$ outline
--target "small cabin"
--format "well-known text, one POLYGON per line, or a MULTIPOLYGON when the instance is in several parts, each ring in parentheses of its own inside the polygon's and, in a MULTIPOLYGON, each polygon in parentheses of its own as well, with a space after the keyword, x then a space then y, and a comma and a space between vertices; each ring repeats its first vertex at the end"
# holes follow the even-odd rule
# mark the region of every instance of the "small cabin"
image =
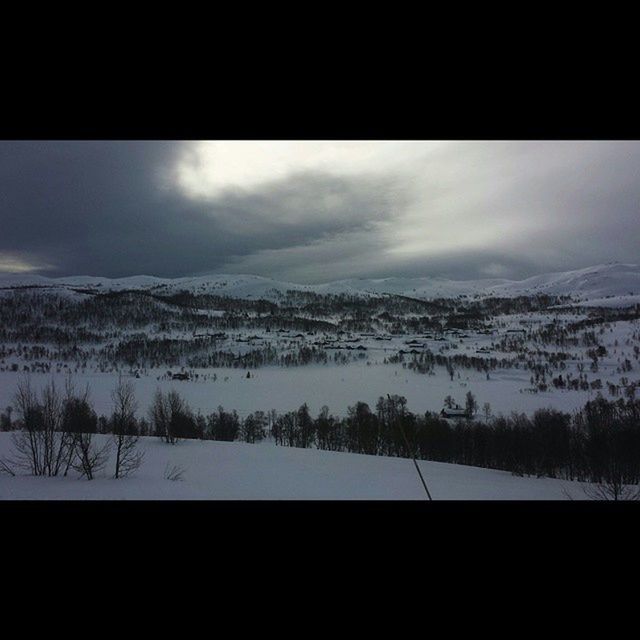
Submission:
POLYGON ((441 415, 446 418, 467 418, 468 416, 467 410, 456 405, 457 406, 453 408, 445 407, 441 410, 441 415))

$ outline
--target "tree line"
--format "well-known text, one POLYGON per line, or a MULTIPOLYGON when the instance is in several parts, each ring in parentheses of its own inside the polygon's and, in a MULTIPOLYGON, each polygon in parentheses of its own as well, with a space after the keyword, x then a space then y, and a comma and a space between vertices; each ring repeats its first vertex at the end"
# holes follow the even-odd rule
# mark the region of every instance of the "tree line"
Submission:
POLYGON ((110 451, 115 451, 114 478, 131 475, 142 464, 142 454, 137 448, 139 436, 155 436, 172 445, 182 439, 257 442, 268 439, 277 445, 384 456, 405 457, 505 470, 520 475, 557 478, 593 483, 617 495, 640 482, 640 399, 610 401, 600 396, 572 414, 550 408, 537 410, 531 417, 519 412, 491 418, 489 406, 485 406, 485 420, 473 419, 477 406, 471 393, 467 399, 467 418, 453 421, 433 412, 416 414, 407 409, 407 399, 397 394, 379 398, 373 410, 366 402, 356 402, 343 417, 333 416, 325 405, 315 418, 306 404, 290 412, 256 411, 241 419, 236 411, 225 411, 223 407, 207 415, 194 411, 177 391, 156 391, 146 415, 136 416, 138 406, 131 381, 120 380, 112 393, 113 409, 111 415, 98 417, 90 402, 88 389, 79 394, 70 381, 62 392, 51 382, 36 395, 27 379, 19 383, 14 406, 0 414, 0 429, 14 430, 15 466, 36 475, 65 475, 73 468, 89 480, 105 465, 110 451), (112 436, 103 446, 97 446, 91 437, 98 432, 112 436))

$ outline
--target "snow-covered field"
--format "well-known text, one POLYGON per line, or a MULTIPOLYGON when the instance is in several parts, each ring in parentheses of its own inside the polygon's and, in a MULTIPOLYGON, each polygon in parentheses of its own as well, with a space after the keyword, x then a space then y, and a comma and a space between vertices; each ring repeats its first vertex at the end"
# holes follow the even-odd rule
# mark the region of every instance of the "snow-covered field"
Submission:
MULTIPOLYGON (((434 376, 423 375, 392 365, 367 366, 361 362, 348 365, 311 365, 293 368, 264 367, 252 372, 252 378, 247 379, 244 369, 207 369, 209 375, 217 374, 217 381, 181 381, 159 380, 152 374, 139 379, 131 378, 141 410, 145 413, 157 388, 163 391, 174 389, 184 397, 194 411, 205 414, 213 412, 221 405, 227 410, 236 410, 241 417, 256 410, 285 412, 296 409, 306 402, 315 416, 325 404, 335 415, 346 415, 348 407, 359 401, 367 402, 373 410, 379 397, 394 393, 405 397, 412 412, 441 411, 445 397, 449 395, 462 404, 467 392, 472 391, 480 407, 489 402, 493 415, 508 414, 512 411, 532 413, 537 409, 550 406, 567 411, 578 409, 595 396, 595 392, 551 390, 534 394, 521 393, 520 389, 528 387, 530 372, 523 370, 496 370, 487 381, 485 374, 474 371, 461 371, 461 378, 451 382, 443 368, 434 376)), ((89 384, 92 403, 98 413, 107 415, 112 411, 110 395, 117 382, 117 376, 110 373, 73 374, 76 386, 82 389, 89 384)), ((17 373, 0 372, 0 409, 12 405, 17 383, 22 377, 17 373)), ((53 378, 60 390, 64 388, 65 374, 32 374, 30 379, 35 390, 45 385, 53 378)))
MULTIPOLYGON (((134 477, 115 480, 109 477, 113 470, 109 464, 96 479, 89 481, 75 477, 41 477, 0 475, 0 500, 58 499, 67 500, 101 499, 124 500, 177 500, 186 499, 209 500, 283 500, 292 499, 325 500, 424 500, 426 496, 412 461, 405 459, 282 447, 265 443, 255 444, 202 441, 182 441, 175 445, 166 444, 155 438, 147 437, 140 440, 145 456, 143 464, 134 477), (183 480, 173 481, 165 478, 166 469, 175 465, 184 469, 183 480)), ((567 500, 567 494, 577 500, 585 497, 580 484, 563 480, 515 477, 508 472, 435 462, 418 461, 434 500, 567 500)), ((11 433, 0 433, 0 456, 7 456, 12 450, 11 433)), ((96 442, 103 442, 107 436, 95 436, 96 442)))
MULTIPOLYGON (((379 397, 394 394, 406 397, 410 412, 440 411, 447 396, 463 406, 467 392, 473 393, 481 417, 489 404, 490 414, 531 413, 547 406, 571 413, 601 392, 609 399, 633 394, 640 385, 640 337, 637 309, 594 318, 590 307, 630 308, 640 300, 640 266, 611 263, 570 272, 540 275, 524 281, 490 280, 455 282, 438 278, 351 280, 315 285, 292 284, 255 276, 221 275, 171 279, 139 276, 117 280, 92 277, 47 278, 21 275, 0 279, 0 304, 7 305, 0 361, 0 413, 14 404, 17 385, 26 370, 36 391, 53 379, 61 390, 70 370, 77 390, 89 386, 91 403, 98 414, 108 416, 112 410, 111 394, 121 374, 133 382, 140 417, 147 414, 155 390, 177 390, 193 411, 208 415, 221 406, 244 417, 255 411, 291 412, 306 402, 315 417, 325 404, 335 416, 346 416, 348 407, 361 400, 374 409, 379 397), (156 296, 181 293, 222 295, 245 300, 281 300, 269 309, 250 303, 225 306, 220 300, 184 308, 156 296), (565 306, 527 306, 516 300, 475 300, 484 297, 512 298, 539 294, 572 296, 565 306), (285 296, 289 290, 319 294, 347 293, 353 300, 306 303, 303 296, 285 296), (108 302, 112 297, 95 294, 134 289, 147 292, 114 296, 126 306, 108 302), (131 337, 140 335, 149 352, 137 348, 131 337), (446 304, 415 301, 437 297, 450 298, 446 304), (189 380, 171 380, 179 369, 189 380), (99 300, 98 311, 84 302, 99 300), (463 321, 465 311, 472 311, 470 322, 463 321)), ((154 439, 143 439, 147 462, 136 478, 116 482, 104 476, 92 482, 57 478, 0 477, 0 498, 388 498, 422 499, 422 490, 411 461, 261 445, 189 441, 172 448, 154 439), (167 463, 185 467, 185 481, 173 483, 162 476, 167 463)), ((439 463, 421 462, 435 498, 452 499, 563 498, 567 482, 517 478, 508 473, 439 463)), ((0 454, 9 452, 10 436, 0 433, 0 454)), ((570 493, 579 498, 583 492, 574 486, 570 493)))

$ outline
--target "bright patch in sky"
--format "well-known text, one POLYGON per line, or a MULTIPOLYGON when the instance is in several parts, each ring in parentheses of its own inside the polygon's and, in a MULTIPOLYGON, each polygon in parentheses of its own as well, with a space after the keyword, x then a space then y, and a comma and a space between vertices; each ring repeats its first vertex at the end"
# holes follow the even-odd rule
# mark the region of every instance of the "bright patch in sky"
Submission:
POLYGON ((0 253, 0 273, 25 273, 43 270, 50 268, 49 265, 38 264, 30 262, 25 259, 5 253, 0 253))
MULTIPOLYGON (((562 220, 572 218, 567 202, 573 202, 577 211, 594 160, 608 149, 595 144, 459 141, 203 141, 187 144, 174 169, 174 183, 183 194, 202 203, 231 195, 265 193, 276 184, 286 185, 297 174, 331 175, 343 180, 370 179, 372 186, 381 187, 378 197, 383 198, 353 212, 329 191, 309 197, 286 189, 277 193, 283 200, 268 207, 261 201, 255 209, 256 216, 287 221, 290 225, 302 228, 322 216, 370 217, 371 223, 365 239, 364 232, 343 236, 344 251, 353 264, 344 266, 345 274, 371 270, 383 259, 389 268, 411 261, 443 257, 454 253, 494 251, 530 259, 550 249, 550 259, 557 262, 562 251, 539 243, 533 256, 528 245, 542 230, 560 226, 562 220), (367 244, 379 247, 377 252, 368 251, 367 244), (386 211, 382 220, 377 214, 377 209, 386 211)), ((290 260, 296 247, 290 246, 267 253, 257 253, 240 260, 236 267, 242 271, 271 272, 269 264, 290 260)), ((337 242, 336 236, 312 239, 326 248, 326 257, 318 262, 325 265, 337 242)), ((489 271, 499 274, 503 265, 494 263, 489 271)))
POLYGON ((417 160, 446 144, 441 142, 403 141, 201 141, 187 148, 176 168, 176 176, 179 187, 192 197, 205 198, 214 197, 229 189, 252 189, 271 182, 285 179, 292 174, 314 171, 341 176, 384 172, 389 173, 409 171, 417 160))

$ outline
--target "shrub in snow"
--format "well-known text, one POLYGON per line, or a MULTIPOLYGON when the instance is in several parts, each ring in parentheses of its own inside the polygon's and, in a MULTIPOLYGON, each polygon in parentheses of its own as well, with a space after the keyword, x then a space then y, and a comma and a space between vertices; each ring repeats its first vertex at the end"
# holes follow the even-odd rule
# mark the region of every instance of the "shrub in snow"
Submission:
POLYGON ((185 472, 184 468, 177 465, 170 465, 170 463, 167 463, 164 473, 164 478, 173 481, 182 481, 185 472))

